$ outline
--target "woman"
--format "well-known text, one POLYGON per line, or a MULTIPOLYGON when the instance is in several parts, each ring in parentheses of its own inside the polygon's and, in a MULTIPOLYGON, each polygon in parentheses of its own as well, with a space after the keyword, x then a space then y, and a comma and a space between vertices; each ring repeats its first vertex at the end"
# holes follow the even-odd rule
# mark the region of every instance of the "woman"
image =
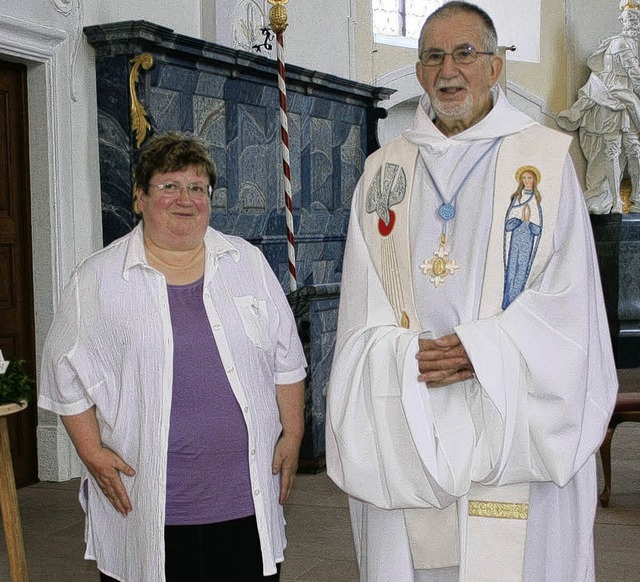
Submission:
POLYGON ((511 302, 523 291, 535 257, 543 226, 542 199, 537 187, 541 179, 539 170, 533 166, 523 166, 518 169, 515 175, 518 187, 511 197, 511 202, 506 214, 504 234, 504 249, 505 281, 502 308, 506 309, 511 302))
POLYGON ((59 414, 88 473, 83 477, 80 498, 86 513, 86 558, 96 560, 102 579, 135 582, 238 580, 278 580, 285 542, 283 507, 292 486, 303 429, 303 382, 306 364, 292 314, 281 288, 261 253, 242 239, 221 234, 209 227, 210 198, 217 175, 204 143, 180 133, 171 133, 152 139, 143 150, 135 170, 134 207, 143 220, 132 232, 80 263, 64 293, 43 350, 40 406, 59 414))

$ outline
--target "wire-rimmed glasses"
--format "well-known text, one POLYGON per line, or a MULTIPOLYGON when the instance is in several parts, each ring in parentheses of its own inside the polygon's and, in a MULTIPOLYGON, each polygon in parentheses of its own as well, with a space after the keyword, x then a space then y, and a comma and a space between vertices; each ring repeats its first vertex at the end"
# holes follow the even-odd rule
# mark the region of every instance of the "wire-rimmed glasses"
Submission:
POLYGON ((159 190, 164 196, 178 197, 181 191, 186 191, 189 197, 193 199, 203 199, 207 197, 211 197, 213 190, 211 186, 201 183, 189 183, 186 186, 177 182, 171 181, 161 183, 149 183, 149 185, 159 190))
POLYGON ((477 59, 478 55, 494 55, 494 52, 482 51, 478 51, 473 46, 467 45, 456 47, 451 53, 436 49, 429 49, 424 51, 420 54, 419 59, 422 65, 429 67, 442 65, 446 56, 449 55, 452 57, 454 63, 460 65, 468 65, 474 63, 477 59))

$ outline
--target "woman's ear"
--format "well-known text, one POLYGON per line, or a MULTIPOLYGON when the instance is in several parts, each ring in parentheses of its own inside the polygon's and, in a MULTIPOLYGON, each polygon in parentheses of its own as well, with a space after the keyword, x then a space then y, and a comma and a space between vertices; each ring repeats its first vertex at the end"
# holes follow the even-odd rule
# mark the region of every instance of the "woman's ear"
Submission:
POLYGON ((137 186, 134 188, 134 192, 132 200, 132 207, 134 214, 138 217, 142 217, 142 208, 143 204, 141 201, 143 193, 142 188, 137 186))

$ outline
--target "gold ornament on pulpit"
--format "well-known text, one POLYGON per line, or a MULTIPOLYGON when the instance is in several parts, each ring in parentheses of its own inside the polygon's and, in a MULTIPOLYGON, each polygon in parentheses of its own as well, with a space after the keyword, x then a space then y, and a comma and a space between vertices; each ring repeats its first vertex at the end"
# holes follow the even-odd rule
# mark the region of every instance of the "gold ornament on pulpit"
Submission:
POLYGON ((140 69, 148 70, 152 67, 154 63, 152 55, 148 53, 144 53, 131 59, 132 67, 129 79, 129 89, 131 104, 130 108, 131 122, 131 130, 136 136, 136 145, 139 149, 145 139, 148 131, 152 128, 147 119, 147 113, 138 98, 136 92, 136 85, 139 79, 140 69))
POLYGON ((288 26, 286 9, 284 5, 288 3, 289 0, 268 0, 269 3, 273 5, 269 12, 270 25, 273 32, 278 33, 284 32, 288 26))
POLYGON ((632 186, 630 178, 624 178, 621 183, 620 188, 620 195, 622 203, 622 213, 626 214, 630 212, 632 205, 631 197, 632 193, 632 186))

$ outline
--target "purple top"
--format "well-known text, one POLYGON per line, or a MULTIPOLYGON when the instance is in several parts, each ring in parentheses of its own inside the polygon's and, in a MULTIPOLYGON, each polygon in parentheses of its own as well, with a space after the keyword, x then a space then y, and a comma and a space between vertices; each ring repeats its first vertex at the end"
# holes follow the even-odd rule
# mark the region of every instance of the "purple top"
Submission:
POLYGON ((167 464, 166 525, 181 525, 215 523, 248 516, 254 513, 249 474, 247 429, 242 413, 228 381, 203 303, 203 279, 194 283, 182 286, 167 285, 174 341, 173 384, 167 464))

